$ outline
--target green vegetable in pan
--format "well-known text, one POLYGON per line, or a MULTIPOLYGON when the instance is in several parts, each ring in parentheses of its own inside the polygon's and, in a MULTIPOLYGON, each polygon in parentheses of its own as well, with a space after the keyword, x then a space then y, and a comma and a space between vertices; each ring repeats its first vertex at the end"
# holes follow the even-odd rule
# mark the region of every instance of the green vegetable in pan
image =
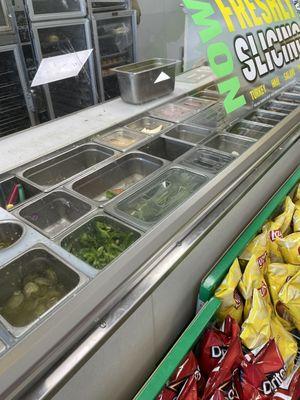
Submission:
POLYGON ((126 228, 118 227, 118 225, 104 222, 99 218, 92 221, 80 229, 79 234, 76 232, 65 239, 61 246, 71 253, 95 268, 100 270, 110 263, 129 247, 134 242, 138 239, 138 234, 126 228))

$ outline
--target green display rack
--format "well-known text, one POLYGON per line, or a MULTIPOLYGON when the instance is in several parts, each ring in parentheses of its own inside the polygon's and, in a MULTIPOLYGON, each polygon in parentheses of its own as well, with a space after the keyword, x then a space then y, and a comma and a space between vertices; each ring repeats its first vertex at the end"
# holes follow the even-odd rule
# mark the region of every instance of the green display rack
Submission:
POLYGON ((235 258, 238 257, 248 244, 261 229, 264 223, 278 210, 285 198, 295 187, 300 181, 300 167, 294 173, 276 193, 262 210, 229 249, 207 277, 202 282, 199 293, 199 300, 203 306, 199 312, 149 379, 133 400, 155 400, 171 376, 187 354, 197 343, 204 330, 214 319, 214 317, 220 306, 220 301, 214 297, 214 292, 226 275, 235 258))

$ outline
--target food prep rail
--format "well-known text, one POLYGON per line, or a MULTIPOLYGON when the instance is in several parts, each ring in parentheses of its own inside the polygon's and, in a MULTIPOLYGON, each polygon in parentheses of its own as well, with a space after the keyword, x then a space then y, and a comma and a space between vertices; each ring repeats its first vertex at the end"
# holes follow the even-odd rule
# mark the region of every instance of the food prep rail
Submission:
MULTIPOLYGON (((44 240, 51 243, 78 270, 85 271, 90 280, 87 285, 46 319, 42 319, 30 333, 17 340, 0 359, 4 367, 0 387, 8 399, 18 395, 24 397, 23 391, 37 376, 46 371, 72 346, 99 323, 100 319, 138 284, 154 267, 153 261, 157 262, 164 251, 175 249, 178 235, 186 225, 190 224, 186 235, 198 224, 202 230, 202 219, 218 207, 222 215, 227 197, 232 196, 229 207, 276 163, 280 164, 284 158, 285 164, 280 174, 284 180, 297 164, 299 151, 299 109, 291 107, 290 113, 274 126, 270 125, 258 140, 250 137, 246 131, 244 135, 224 131, 225 126, 220 125, 218 131, 209 126, 199 127, 210 132, 199 144, 161 136, 168 133, 163 127, 164 119, 160 125, 162 133, 149 134, 130 130, 131 123, 148 115, 144 114, 132 120, 125 121, 116 128, 122 128, 141 136, 141 141, 137 140, 134 152, 117 153, 96 143, 94 136, 63 151, 38 160, 11 172, 11 174, 45 193, 15 206, 14 215, 21 218, 23 223, 27 220, 46 236, 54 237, 54 242, 41 235, 44 240), (96 203, 91 188, 84 192, 85 183, 92 182, 99 172, 117 168, 121 159, 135 153, 141 160, 153 163, 151 169, 138 177, 130 187, 121 188, 122 179, 116 172, 116 180, 111 181, 111 187, 105 186, 95 196, 104 194, 108 203, 96 203), (91 211, 82 216, 73 216, 68 211, 69 207, 76 211, 76 200, 91 206, 91 211), (157 148, 152 143, 159 140, 172 143, 176 148, 176 152, 166 150, 165 154, 157 153, 157 148), (49 186, 40 184, 55 172, 60 162, 67 176, 59 177, 49 186), (44 223, 38 215, 44 207, 55 207, 57 215, 44 223), (93 156, 77 158, 78 151, 83 147, 92 147, 93 156), (202 162, 186 164, 190 154, 197 157, 197 153, 205 154, 206 158, 199 158, 202 162), (95 158, 94 154, 99 145, 107 157, 95 158), (57 186, 64 196, 59 195, 59 203, 49 197, 57 191, 57 186), (123 232, 123 240, 114 242, 118 228, 123 232), (155 215, 145 215, 141 208, 149 209, 150 203, 155 215), (31 349, 30 358, 33 367, 28 375, 28 354, 27 349, 31 349), (15 361, 14 356, 16 351, 27 355, 15 361), (218 168, 213 169, 216 155, 220 161, 218 168), (69 162, 73 166, 69 175, 66 167, 69 162), (181 175, 180 182, 171 175, 176 173, 181 175), (34 179, 44 174, 45 179, 34 179), (99 205, 103 210, 95 210, 99 205)), ((51 393, 58 390, 63 381, 59 378, 59 383, 51 388, 51 393)), ((181 256, 185 259, 192 248, 181 248, 187 250, 181 256)), ((205 109, 199 111, 198 119, 204 115, 205 109)), ((195 124, 194 117, 198 113, 193 111, 193 133, 195 124)), ((176 270, 176 264, 164 276, 176 270)), ((105 137, 110 132, 104 132, 100 137, 105 137)), ((253 212, 255 205, 246 212, 253 212)), ((186 118, 192 113, 189 108, 186 118)), ((96 344, 90 351, 95 352, 96 344)), ((106 397, 111 398, 111 394, 106 393, 106 397)), ((139 369, 137 364, 134 373, 139 369)), ((163 339, 161 345, 166 345, 163 339)))

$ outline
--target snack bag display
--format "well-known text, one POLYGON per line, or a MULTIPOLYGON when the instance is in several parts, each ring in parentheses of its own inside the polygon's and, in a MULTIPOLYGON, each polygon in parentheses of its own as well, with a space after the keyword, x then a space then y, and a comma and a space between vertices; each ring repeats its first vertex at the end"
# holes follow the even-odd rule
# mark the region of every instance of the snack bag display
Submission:
POLYGON ((206 383, 203 396, 203 400, 210 400, 214 393, 222 388, 226 385, 230 384, 234 372, 239 366, 243 359, 243 355, 242 351, 241 342, 239 336, 240 331, 238 326, 236 323, 234 326, 235 332, 230 341, 228 349, 225 355, 221 359, 216 367, 212 371, 206 383))
POLYGON ((283 382, 280 386, 279 388, 272 398, 272 400, 299 400, 300 398, 300 366, 296 365, 292 372, 283 382))
POLYGON ((202 388, 204 384, 204 379, 200 371, 196 358, 191 351, 186 357, 179 368, 175 372, 171 378, 166 386, 157 398, 157 400, 198 400, 198 395, 202 388))
POLYGON ((300 232, 300 199, 296 201, 295 206, 295 211, 293 217, 293 228, 294 232, 300 232))
POLYGON ((215 293, 215 297, 219 299, 222 303, 217 315, 217 318, 221 320, 221 321, 225 320, 226 316, 229 316, 233 318, 239 323, 241 322, 243 313, 243 301, 237 289, 239 283, 242 277, 242 275, 238 259, 236 259, 232 265, 227 275, 215 293))
POLYGON ((256 255, 255 253, 251 258, 246 267, 241 280, 238 287, 240 292, 245 300, 244 311, 244 319, 247 319, 249 313, 252 306, 253 290, 261 288, 266 286, 264 278, 264 273, 266 268, 267 262, 267 253, 256 255))
POLYGON ((284 305, 292 319, 297 329, 300 330, 300 271, 290 279, 282 288, 279 294, 279 299, 283 305, 284 305))
POLYGON ((295 208, 294 204, 289 196, 287 196, 284 203, 284 208, 283 212, 272 221, 268 222, 263 229, 266 229, 268 233, 268 249, 271 262, 283 262, 283 258, 281 253, 278 247, 278 239, 281 239, 289 232, 294 212, 295 208))
POLYGON ((214 328, 207 329, 204 334, 197 347, 196 354, 198 361, 199 365, 201 365, 201 371, 206 379, 208 377, 212 370, 218 365, 219 361, 223 358, 227 351, 229 347, 232 337, 235 337, 239 335, 240 329, 238 324, 232 317, 227 317, 222 325, 221 330, 214 328))
POLYGON ((291 317, 283 303, 279 299, 279 293, 284 284, 288 282, 300 269, 298 266, 290 264, 272 263, 267 266, 267 272, 266 277, 268 286, 271 296, 274 307, 275 313, 278 317, 285 328, 290 331, 294 329, 295 327, 291 317))
POLYGON ((294 264, 300 266, 300 232, 295 232, 279 240, 278 241, 279 248, 283 258, 286 263, 294 264))
POLYGON ((254 254, 258 254, 263 255, 268 252, 268 234, 267 229, 263 229, 263 232, 259 234, 248 244, 246 248, 240 256, 239 258, 244 265, 244 261, 249 261, 254 254))

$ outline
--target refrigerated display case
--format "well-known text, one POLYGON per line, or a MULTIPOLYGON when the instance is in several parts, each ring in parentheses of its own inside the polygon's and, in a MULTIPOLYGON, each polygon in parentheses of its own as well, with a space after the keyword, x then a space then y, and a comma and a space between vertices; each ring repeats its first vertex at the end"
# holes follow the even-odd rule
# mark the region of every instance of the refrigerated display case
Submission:
POLYGON ((84 17, 86 14, 86 5, 84 0, 53 0, 49 1, 45 0, 29 0, 27 3, 30 19, 32 21, 58 20, 70 18, 84 17))
POLYGON ((109 11, 121 10, 128 9, 129 7, 129 0, 88 0, 88 7, 91 12, 94 13, 109 11))
POLYGON ((25 78, 19 46, 15 45, 0 46, 0 131, 0 137, 28 128, 34 124, 34 117, 25 78))
MULTIPOLYGON (((19 223, 28 234, 13 246, 1 252, 1 268, 10 268, 24 254, 40 246, 63 264, 83 274, 89 280, 52 309, 46 310, 19 338, 0 324, 0 332, 4 347, 0 360, 2 371, 0 378, 1 395, 8 399, 19 398, 23 400, 52 398, 59 400, 68 398, 93 400, 101 398, 116 399, 132 398, 159 360, 194 314, 198 286, 202 277, 227 248, 232 237, 236 237, 275 191, 299 165, 300 138, 299 107, 289 111, 283 119, 274 117, 275 125, 269 125, 261 137, 255 139, 233 133, 225 120, 218 128, 202 127, 203 141, 188 144, 176 136, 166 139, 166 135, 178 125, 164 124, 161 134, 146 136, 144 144, 137 141, 135 151, 110 154, 111 157, 94 159, 94 152, 81 159, 80 168, 73 168, 74 157, 83 145, 91 147, 105 132, 98 132, 75 144, 10 171, 9 174, 43 192, 40 196, 16 205, 12 214, 1 212, 1 220, 19 223), (121 186, 126 178, 123 173, 124 158, 129 154, 141 155, 139 167, 132 163, 131 175, 135 179, 126 187, 121 186), (174 143, 176 152, 159 153, 155 143, 158 139, 174 143), (115 229, 122 230, 122 243, 115 242, 113 248, 108 246, 107 237, 115 238, 115 229), (77 205, 80 200, 94 209, 82 216, 78 215, 77 205), (52 169, 54 178, 61 171, 52 188, 45 188, 47 175, 52 169), (58 205, 51 208, 51 218, 45 222, 40 216, 44 207, 49 208, 54 202, 58 205), (112 193, 107 193, 112 189, 123 189, 112 193), (54 194, 60 192, 59 201, 54 194)), ((152 114, 150 107, 145 112, 122 121, 114 128, 138 129, 135 123, 152 114)), ((171 102, 180 101, 193 94, 189 87, 184 93, 174 94, 171 102)), ((56 128, 65 126, 66 120, 55 121, 56 128)), ((159 100, 151 107, 155 108, 164 101, 159 100)), ((116 99, 112 104, 117 109, 119 103, 116 99)), ((249 109, 244 109, 245 116, 249 115, 249 109)), ((99 105, 97 113, 104 109, 99 105)))
MULTIPOLYGON (((39 62, 44 58, 56 56, 75 52, 90 49, 92 48, 89 21, 86 19, 71 19, 67 20, 33 23, 32 26, 34 44, 36 55, 39 62)), ((80 72, 78 76, 51 83, 44 86, 45 94, 50 115, 52 119, 89 107, 97 102, 97 93, 93 58, 91 55, 88 61, 80 72)))
POLYGON ((92 19, 96 61, 96 66, 99 89, 102 101, 111 99, 120 95, 119 85, 116 72, 111 71, 112 68, 135 62, 137 57, 137 23, 135 11, 116 11, 109 13, 93 13, 92 19))

